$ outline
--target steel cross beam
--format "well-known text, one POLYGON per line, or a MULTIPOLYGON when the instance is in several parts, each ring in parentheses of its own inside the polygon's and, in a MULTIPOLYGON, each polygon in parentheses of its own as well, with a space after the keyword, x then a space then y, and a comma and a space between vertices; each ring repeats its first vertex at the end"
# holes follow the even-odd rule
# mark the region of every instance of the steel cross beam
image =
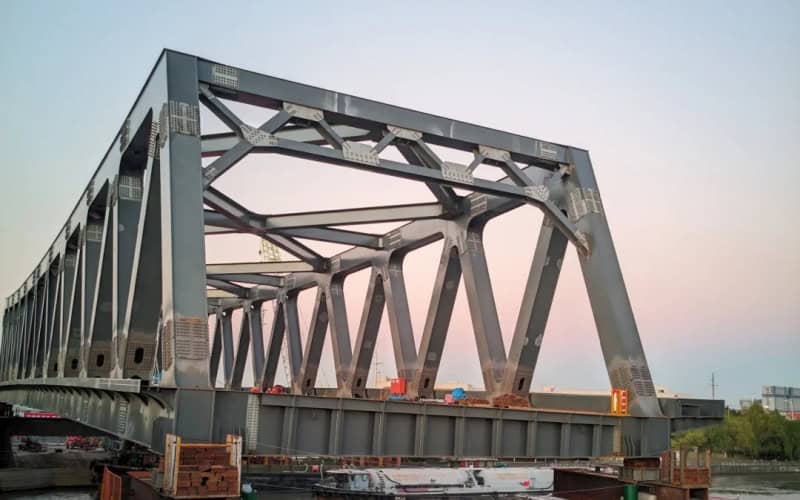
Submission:
MULTIPOLYGON (((4 381, 86 381, 94 377, 122 381, 139 378, 175 392, 162 427, 191 439, 210 440, 216 398, 211 391, 221 364, 225 389, 242 388, 246 361, 252 361, 254 385, 265 388, 274 384, 281 350, 287 342, 291 392, 313 395, 325 334, 330 328, 338 395, 363 395, 383 310, 387 310, 398 375, 409 379, 411 395, 432 395, 459 283, 464 284, 487 393, 528 393, 563 257, 569 242, 576 246, 612 386, 629 389, 635 415, 658 416, 660 411, 587 151, 308 86, 165 50, 62 230, 25 282, 6 301, 0 345, 0 377, 4 381), (250 154, 277 154, 421 182, 432 192, 435 202, 291 213, 256 214, 216 187, 214 182, 250 154), (525 204, 536 206, 545 214, 509 351, 503 344, 483 243, 485 222, 525 204), (418 350, 415 346, 403 270, 405 255, 439 239, 445 242, 418 350), (206 263, 204 238, 232 233, 250 233, 273 242, 295 259, 278 262, 206 263), (368 268, 372 273, 353 347, 346 312, 347 276, 368 268), (307 342, 301 342, 297 296, 305 289, 317 289, 307 342), (247 124, 225 104, 225 99, 276 111, 261 125, 247 124), (199 106, 206 106, 231 132, 205 134, 199 106), (352 248, 328 257, 310 248, 305 239, 343 244, 352 248), (348 226, 404 221, 403 225, 382 235, 363 232, 348 226), (260 314, 265 302, 272 302, 276 313, 266 344, 260 314), (507 177, 492 181, 479 175, 481 165, 501 170, 507 177), (450 160, 453 153, 473 155, 466 166, 450 160), (208 336, 209 314, 215 317, 213 339, 208 336), (393 148, 405 162, 386 155, 393 148), (241 320, 232 321, 235 310, 241 309, 241 320)), ((129 401, 124 397, 103 409, 127 415, 129 401)))

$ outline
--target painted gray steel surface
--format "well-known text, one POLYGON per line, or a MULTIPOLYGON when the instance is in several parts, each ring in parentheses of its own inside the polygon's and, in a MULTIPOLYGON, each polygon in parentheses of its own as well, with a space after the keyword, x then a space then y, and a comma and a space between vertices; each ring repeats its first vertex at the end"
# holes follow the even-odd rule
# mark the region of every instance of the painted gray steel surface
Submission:
MULTIPOLYGON (((140 439, 157 427, 189 437, 207 438, 218 423, 214 406, 222 395, 210 390, 221 365, 226 388, 241 387, 246 359, 251 357, 257 386, 272 386, 282 343, 288 342, 291 388, 295 394, 313 394, 324 337, 330 326, 338 396, 348 397, 362 393, 383 308, 387 308, 398 375, 409 378, 411 395, 427 395, 433 389, 459 282, 465 285, 484 384, 488 393, 528 393, 566 245, 576 245, 611 383, 630 392, 632 414, 643 417, 662 416, 617 259, 589 156, 585 150, 525 137, 296 83, 165 50, 74 210, 34 271, 6 301, 0 357, 0 374, 6 394, 25 379, 76 381, 74 388, 91 378, 148 380, 155 372, 161 388, 170 390, 175 414, 163 422, 142 424, 140 439), (218 189, 213 182, 249 154, 279 154, 418 181, 427 186, 436 202, 271 215, 255 213, 218 189), (483 245, 485 223, 527 203, 541 209, 545 215, 510 350, 503 343, 483 245), (402 260, 410 252, 437 240, 445 241, 419 351, 414 344, 402 260), (268 240, 293 257, 288 262, 206 263, 204 238, 226 233, 249 233, 268 240), (359 325, 347 324, 344 287, 348 274, 371 268, 372 278, 359 325), (311 330, 302 346, 297 310, 297 293, 308 288, 318 290, 311 330), (222 101, 232 100, 276 111, 264 124, 247 124, 222 101), (199 111, 201 103, 232 130, 228 133, 204 134, 199 111), (326 258, 302 243, 302 238, 351 245, 350 249, 326 258), (383 235, 346 229, 350 225, 389 221, 411 221, 383 235), (260 311, 270 301, 278 314, 270 332, 261 332, 260 311), (235 350, 231 314, 238 308, 245 312, 239 335, 245 339, 235 350), (499 169, 507 177, 492 181, 476 175, 481 165, 499 169), (451 152, 472 154, 469 165, 448 161, 451 152), (396 148, 405 162, 382 157, 386 148, 396 148), (208 316, 216 316, 214 336, 209 343, 208 316), (350 328, 359 328, 355 347, 350 342, 350 328), (473 193, 459 196, 456 187, 473 193)), ((119 392, 88 412, 114 411, 119 392)), ((332 418, 328 425, 341 426, 343 421, 332 418)), ((147 408, 138 416, 155 418, 147 408)))
POLYGON ((88 426, 159 450, 163 448, 165 434, 182 418, 180 428, 189 440, 206 431, 206 440, 223 441, 228 433, 243 435, 248 453, 262 454, 332 456, 496 457, 515 458, 586 458, 609 455, 618 451, 628 455, 654 455, 669 446, 670 420, 666 418, 615 417, 608 415, 567 411, 508 409, 294 395, 261 395, 238 391, 213 390, 147 389, 134 393, 61 386, 53 388, 16 386, 0 388, 0 397, 5 401, 49 410, 88 426), (203 427, 203 421, 213 422, 210 427, 203 427), (204 404, 209 397, 212 402, 210 408, 204 404))

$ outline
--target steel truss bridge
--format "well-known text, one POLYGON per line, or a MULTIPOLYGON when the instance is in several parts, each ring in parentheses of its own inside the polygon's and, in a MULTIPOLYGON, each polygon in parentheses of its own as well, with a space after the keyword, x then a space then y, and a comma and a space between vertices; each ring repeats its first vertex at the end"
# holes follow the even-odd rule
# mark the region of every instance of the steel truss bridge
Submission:
POLYGON ((0 356, 0 399, 51 411, 133 441, 160 448, 166 431, 204 442, 237 430, 246 436, 247 448, 256 452, 385 455, 598 456, 616 450, 631 454, 657 452, 668 446, 669 426, 656 396, 587 151, 465 123, 284 80, 165 49, 76 206, 28 279, 6 300, 0 356), (408 379, 410 396, 431 397, 460 281, 464 282, 486 393, 528 393, 567 244, 576 246, 611 385, 629 390, 632 417, 620 418, 597 412, 494 409, 371 400, 363 397, 383 309, 387 309, 398 376, 408 379), (436 202, 282 214, 257 214, 219 190, 214 182, 248 155, 278 154, 422 182, 432 192, 436 202), (504 346, 483 246, 483 229, 488 220, 525 205, 539 207, 544 217, 510 348, 504 346), (406 255, 439 239, 444 244, 419 349, 414 342, 402 263, 406 255), (205 237, 242 232, 268 240, 293 258, 277 262, 206 263, 205 237), (344 283, 349 275, 368 268, 372 271, 354 346, 345 310, 344 283), (241 389, 248 356, 256 387, 273 386, 283 343, 287 343, 292 395, 251 394, 241 389), (314 395, 323 342, 330 331, 336 374, 336 391, 327 398, 314 395), (310 330, 302 344, 298 316, 298 293, 309 288, 317 290, 310 330), (276 111, 265 123, 245 123, 225 102, 234 101, 276 111), (225 133, 206 133, 199 113, 202 104, 231 130, 225 133), (328 258, 316 253, 304 240, 347 244, 349 249, 328 258), (348 226, 408 221, 385 235, 357 231, 348 226), (276 314, 265 343, 260 310, 271 302, 276 314), (480 178, 478 166, 502 170, 502 180, 480 178), (236 349, 231 316, 238 308, 243 314, 236 349), (468 165, 450 161, 450 152, 473 155, 468 165), (221 364, 224 387, 214 388, 221 364), (404 161, 386 157, 392 148, 404 161))

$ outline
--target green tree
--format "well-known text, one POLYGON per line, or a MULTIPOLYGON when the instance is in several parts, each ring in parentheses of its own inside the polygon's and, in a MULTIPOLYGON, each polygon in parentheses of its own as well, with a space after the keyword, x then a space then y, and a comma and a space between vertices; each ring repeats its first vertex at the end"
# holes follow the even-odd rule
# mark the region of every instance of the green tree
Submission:
POLYGON ((728 413, 720 425, 688 431, 673 437, 673 447, 685 446, 690 447, 710 448, 713 452, 754 458, 787 460, 800 459, 800 422, 787 420, 777 412, 768 412, 758 405, 753 405, 745 411, 728 413))

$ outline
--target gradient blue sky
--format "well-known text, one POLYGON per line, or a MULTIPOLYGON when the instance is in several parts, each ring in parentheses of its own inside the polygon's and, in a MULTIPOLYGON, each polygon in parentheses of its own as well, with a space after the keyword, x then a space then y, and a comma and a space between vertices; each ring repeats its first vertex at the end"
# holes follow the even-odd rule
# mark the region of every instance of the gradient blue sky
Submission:
MULTIPOLYGON (((720 394, 731 402, 760 393, 760 385, 800 385, 800 31, 799 1, 741 2, 78 2, 6 1, 0 19, 0 132, 0 195, 5 205, 0 217, 0 293, 4 298, 26 277, 60 227, 115 134, 162 48, 168 47, 253 70, 587 149, 591 152, 620 259, 655 382, 680 392, 708 397, 710 372, 716 371, 720 394)), ((576 257, 569 251, 533 386, 606 389, 607 379, 576 257)), ((309 183, 303 167, 287 160, 266 173, 263 166, 246 164, 221 180, 223 186, 267 210, 296 209, 297 193, 287 193, 276 183, 306 182, 305 197, 324 207, 426 195, 418 186, 400 182, 388 186, 367 175, 348 172, 309 183), (322 186, 338 180, 343 186, 331 195, 322 186)), ((487 254, 496 261, 491 269, 506 341, 514 322, 538 224, 537 213, 526 209, 491 224, 487 230, 487 254)), ((440 380, 481 384, 463 296, 457 304, 453 335, 445 353, 440 380)), ((417 340, 423 325, 438 248, 429 248, 407 264, 417 340)), ((355 329, 366 278, 353 277, 351 329, 355 329)), ((393 365, 387 331, 382 331, 379 358, 386 373, 393 365)), ((231 248, 211 243, 208 251, 211 258, 239 256, 231 248)), ((248 240, 249 258, 255 258, 255 244, 248 240)))

